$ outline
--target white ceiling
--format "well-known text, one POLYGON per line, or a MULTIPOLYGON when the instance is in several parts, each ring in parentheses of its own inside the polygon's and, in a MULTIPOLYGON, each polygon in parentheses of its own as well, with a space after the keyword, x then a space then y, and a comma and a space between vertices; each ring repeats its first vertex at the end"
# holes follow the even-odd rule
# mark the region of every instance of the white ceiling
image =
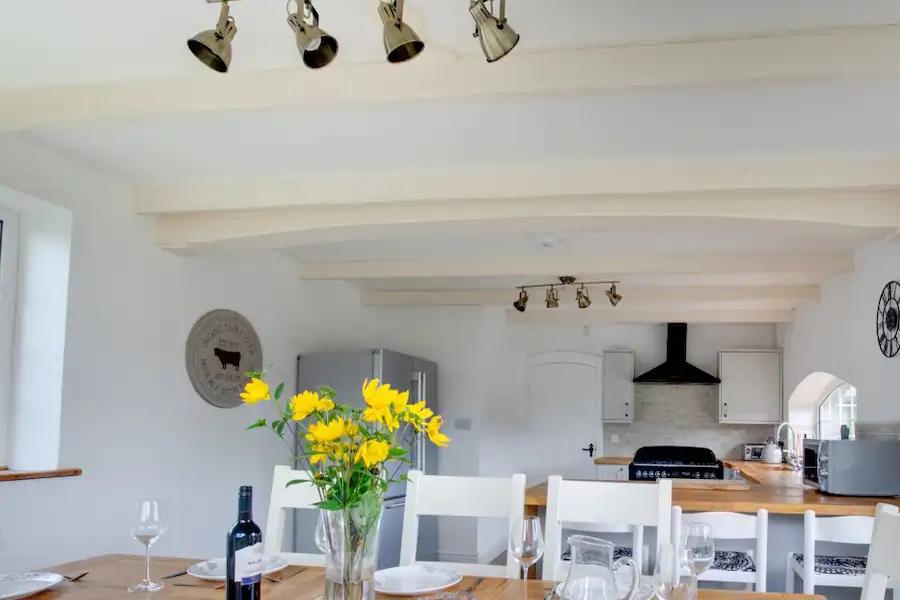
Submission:
POLYGON ((629 90, 598 96, 537 96, 495 100, 438 101, 327 107, 303 112, 292 109, 248 110, 128 121, 46 126, 27 133, 35 140, 84 159, 136 182, 259 177, 287 177, 313 172, 427 168, 454 165, 505 165, 604 160, 685 158, 690 156, 745 157, 824 154, 845 156, 890 155, 900 152, 900 119, 895 118, 900 101, 900 81, 851 81, 629 90))
MULTIPOLYGON (((150 79, 198 72, 198 65, 185 49, 185 40, 198 31, 214 26, 218 7, 199 0, 157 0, 139 3, 119 0, 4 0, 0 5, 0 87, 46 86, 90 82, 150 79)), ((509 0, 509 21, 523 37, 517 52, 528 53, 556 49, 758 35, 813 28, 900 23, 900 4, 893 0, 753 0, 556 0, 550 3, 533 0, 509 0)), ((287 67, 300 64, 281 3, 258 0, 242 0, 232 4, 239 31, 234 46, 233 68, 238 71, 287 67)), ((320 0, 318 6, 323 26, 340 41, 340 61, 350 63, 383 61, 380 23, 376 14, 376 0, 320 0)), ((465 0, 410 0, 407 4, 408 21, 416 27, 429 46, 426 52, 445 52, 464 56, 481 52, 471 35, 473 28, 465 0)), ((310 73, 298 70, 298 86, 311 79, 310 73)))
POLYGON ((482 61, 465 0, 407 0, 407 19, 427 42, 426 57, 406 66, 385 65, 375 0, 316 1, 323 25, 342 45, 336 66, 314 73, 302 67, 280 3, 245 0, 231 3, 238 28, 231 73, 223 76, 204 69, 185 48, 187 37, 214 24, 219 6, 199 0, 159 0, 141 4, 116 0, 4 0, 0 5, 0 138, 70 156, 136 185, 136 210, 155 220, 159 244, 184 253, 281 251, 296 261, 300 277, 353 281, 372 304, 419 304, 464 303, 507 304, 509 289, 566 274, 601 279, 613 273, 626 293, 625 319, 665 320, 675 314, 714 320, 785 321, 794 305, 815 300, 823 278, 852 268, 852 251, 863 243, 897 236, 900 225, 900 82, 900 3, 895 0, 554 0, 508 0, 508 17, 523 39, 510 58, 490 66, 482 61), (560 243, 545 249, 536 239, 551 233, 560 243))

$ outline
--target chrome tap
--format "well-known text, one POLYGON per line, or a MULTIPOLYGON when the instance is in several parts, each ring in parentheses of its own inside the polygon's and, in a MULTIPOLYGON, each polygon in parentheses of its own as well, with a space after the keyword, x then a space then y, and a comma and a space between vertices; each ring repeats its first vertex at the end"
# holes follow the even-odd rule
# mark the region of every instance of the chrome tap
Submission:
POLYGON ((784 461, 790 466, 792 470, 802 470, 802 464, 801 459, 795 445, 796 434, 792 426, 789 422, 783 422, 777 428, 775 436, 776 445, 780 439, 782 430, 786 427, 789 431, 789 435, 785 450, 785 457, 784 461))

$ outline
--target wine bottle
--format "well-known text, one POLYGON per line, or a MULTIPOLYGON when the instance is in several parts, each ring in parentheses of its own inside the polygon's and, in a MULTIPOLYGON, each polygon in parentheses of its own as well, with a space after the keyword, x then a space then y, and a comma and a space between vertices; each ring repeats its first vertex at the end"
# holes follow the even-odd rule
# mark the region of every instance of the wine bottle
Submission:
POLYGON ((261 529, 252 521, 252 486, 242 486, 239 491, 238 510, 238 521, 227 534, 226 569, 226 600, 261 600, 262 540, 261 529))

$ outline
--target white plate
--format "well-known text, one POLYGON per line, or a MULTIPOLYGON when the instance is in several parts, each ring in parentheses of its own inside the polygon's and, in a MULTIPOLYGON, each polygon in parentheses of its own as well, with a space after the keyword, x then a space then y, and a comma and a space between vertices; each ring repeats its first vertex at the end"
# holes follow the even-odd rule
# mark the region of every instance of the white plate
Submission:
MULTIPOLYGON (((653 576, 642 576, 636 592, 635 600, 649 600, 655 596, 655 590, 653 576)), ((630 587, 632 578, 631 574, 623 569, 615 573, 616 585, 619 593, 624 594, 630 587)), ((561 598, 561 595, 565 581, 556 585, 555 593, 555 598, 561 598)))
MULTIPOLYGON (((215 558, 191 565, 187 570, 188 574, 203 580, 223 581, 225 579, 226 563, 226 558, 215 558)), ((267 575, 278 571, 288 566, 288 563, 278 556, 265 556, 262 558, 263 568, 262 575, 267 575)))
POLYGON ((414 596, 426 594, 446 589, 460 582, 462 578, 458 573, 452 570, 430 565, 409 565, 411 566, 396 567, 378 571, 374 574, 375 588, 376 592, 392 595, 405 596, 414 596))
POLYGON ((49 589, 62 581, 63 577, 57 573, 39 572, 30 572, 26 573, 0 574, 0 600, 12 600, 28 597, 49 589))

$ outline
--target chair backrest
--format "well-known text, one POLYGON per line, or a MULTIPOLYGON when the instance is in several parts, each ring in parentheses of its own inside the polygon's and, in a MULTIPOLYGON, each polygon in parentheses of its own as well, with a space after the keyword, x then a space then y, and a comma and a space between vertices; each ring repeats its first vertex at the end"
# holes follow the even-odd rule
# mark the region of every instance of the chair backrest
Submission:
POLYGON ((757 567, 756 574, 756 592, 762 592, 766 591, 767 556, 768 511, 760 508, 755 515, 727 512, 683 513, 681 506, 672 506, 672 535, 680 553, 682 541, 682 526, 691 523, 704 523, 709 526, 713 539, 745 540, 755 540, 754 561, 757 567))
POLYGON ((811 589, 815 584, 815 561, 810 558, 815 556, 815 546, 817 541, 850 544, 869 544, 872 537, 874 517, 862 516, 817 517, 814 511, 808 509, 804 514, 804 556, 803 569, 804 587, 811 589))
POLYGON ((897 506, 879 503, 874 521, 873 532, 868 554, 866 571, 861 594, 861 600, 884 600, 889 577, 895 586, 895 598, 900 587, 900 524, 900 513, 897 506))
POLYGON ((289 509, 300 509, 319 510, 315 505, 320 499, 317 489, 310 483, 298 483, 288 487, 287 483, 294 480, 311 480, 309 471, 294 470, 285 465, 274 466, 273 480, 268 515, 263 543, 265 555, 279 555, 290 564, 313 566, 324 566, 326 558, 322 554, 282 552, 285 529, 286 514, 289 509))
MULTIPOLYGON (((545 579, 560 581, 565 577, 564 566, 561 557, 563 544, 562 535, 563 528, 570 528, 573 523, 608 523, 626 527, 647 526, 657 527, 657 548, 671 542, 671 511, 672 481, 663 479, 653 483, 645 483, 565 480, 558 476, 553 476, 549 478, 546 517, 546 527, 543 575, 545 579)), ((641 549, 639 545, 633 548, 634 558, 638 565, 642 564, 641 549)))
MULTIPOLYGON (((400 557, 400 566, 428 562, 416 560, 419 523, 419 517, 424 515, 497 518, 507 519, 510 526, 523 518, 526 481, 525 475, 519 474, 503 478, 424 475, 421 471, 411 470, 407 474, 408 479, 404 515, 400 557)), ((474 576, 518 578, 519 567, 511 553, 507 552, 506 565, 492 565, 473 563, 439 563, 453 568, 462 575, 474 576)))

